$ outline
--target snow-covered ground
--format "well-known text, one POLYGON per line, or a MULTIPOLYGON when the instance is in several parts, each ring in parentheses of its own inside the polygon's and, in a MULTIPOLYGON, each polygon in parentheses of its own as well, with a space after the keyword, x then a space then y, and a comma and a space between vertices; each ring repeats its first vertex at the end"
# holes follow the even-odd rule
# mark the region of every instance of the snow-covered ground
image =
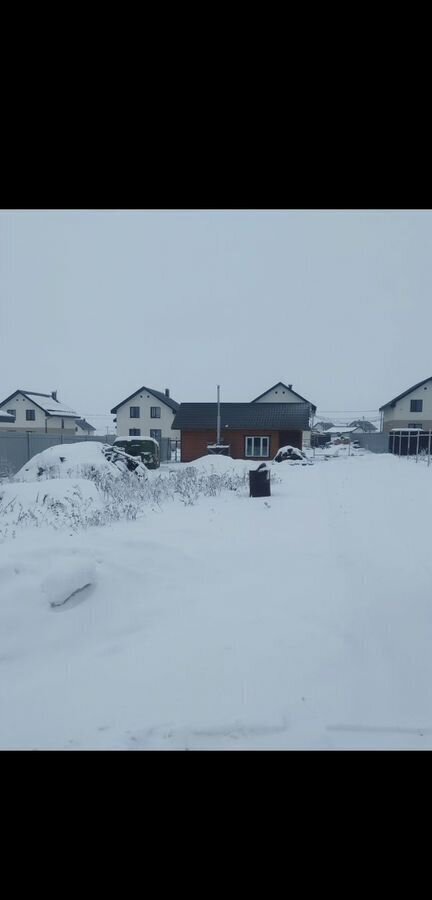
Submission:
MULTIPOLYGON (((330 460, 317 452, 314 466, 275 464, 271 498, 249 498, 246 486, 199 498, 191 506, 175 495, 144 506, 137 520, 83 528, 19 525, 0 542, 0 748, 255 749, 432 748, 432 563, 429 522, 432 499, 432 468, 386 455, 357 454, 349 458, 344 450, 330 460)), ((201 461, 196 468, 208 474, 231 466, 221 457, 201 461)), ((34 499, 34 490, 62 491, 46 481, 17 485, 34 499)), ((84 499, 97 502, 92 485, 84 499)), ((233 469, 244 472, 249 464, 235 463, 233 469)), ((168 466, 161 478, 171 479, 168 466)))

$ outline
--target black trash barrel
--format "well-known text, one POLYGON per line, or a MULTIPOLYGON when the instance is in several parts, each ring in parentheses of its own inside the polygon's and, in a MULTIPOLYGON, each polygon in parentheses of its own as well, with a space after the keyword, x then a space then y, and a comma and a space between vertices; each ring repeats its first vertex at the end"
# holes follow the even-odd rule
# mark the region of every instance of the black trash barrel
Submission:
POLYGON ((267 497, 271 495, 270 486, 270 471, 263 464, 256 470, 249 472, 250 497, 267 497))

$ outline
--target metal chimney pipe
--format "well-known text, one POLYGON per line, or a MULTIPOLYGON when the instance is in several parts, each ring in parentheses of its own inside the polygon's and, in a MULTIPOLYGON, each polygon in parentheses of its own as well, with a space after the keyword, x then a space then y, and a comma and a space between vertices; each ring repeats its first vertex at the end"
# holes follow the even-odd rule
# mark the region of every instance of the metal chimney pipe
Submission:
POLYGON ((217 445, 221 444, 220 443, 220 429, 221 425, 220 412, 220 387, 218 384, 217 389, 217 445))

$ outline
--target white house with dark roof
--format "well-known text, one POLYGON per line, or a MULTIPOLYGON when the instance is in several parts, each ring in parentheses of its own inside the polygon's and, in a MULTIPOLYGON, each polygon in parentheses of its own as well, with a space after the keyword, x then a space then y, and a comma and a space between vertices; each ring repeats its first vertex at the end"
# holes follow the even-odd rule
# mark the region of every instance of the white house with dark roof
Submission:
POLYGON ((70 436, 75 434, 75 423, 79 416, 75 411, 58 400, 56 390, 50 394, 31 391, 18 390, 0 402, 0 430, 20 432, 32 431, 50 433, 63 433, 70 436), (11 418, 8 422, 1 421, 5 414, 11 418))
POLYGON ((111 413, 116 416, 116 427, 117 435, 132 436, 149 436, 159 441, 163 438, 174 440, 180 440, 180 430, 172 430, 172 424, 176 413, 180 405, 170 397, 169 388, 163 392, 143 386, 137 390, 111 409, 111 413))
POLYGON ((432 428, 432 377, 428 377, 395 397, 379 408, 382 418, 382 425, 381 430, 388 432, 395 428, 403 429, 407 428, 414 429, 422 429, 428 431, 432 428))
POLYGON ((303 431, 303 446, 310 446, 311 429, 313 422, 313 418, 316 413, 317 406, 293 390, 293 384, 286 385, 280 381, 251 401, 254 403, 299 403, 299 401, 308 404, 310 408, 309 423, 309 427, 303 431))

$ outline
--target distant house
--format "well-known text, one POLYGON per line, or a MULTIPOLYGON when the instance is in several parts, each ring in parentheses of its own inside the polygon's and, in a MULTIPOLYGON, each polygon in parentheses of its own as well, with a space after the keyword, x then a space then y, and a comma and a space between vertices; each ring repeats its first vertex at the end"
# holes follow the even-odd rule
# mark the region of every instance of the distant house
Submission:
POLYGON ((367 420, 363 419, 358 419, 360 420, 355 420, 349 423, 351 427, 352 426, 358 426, 363 433, 372 433, 378 431, 374 424, 367 420))
POLYGON ((11 420, 5 423, 0 420, 0 430, 11 430, 17 432, 35 431, 34 432, 75 434, 75 422, 79 417, 77 413, 58 400, 56 390, 50 394, 31 391, 26 391, 18 389, 0 403, 0 414, 10 416, 11 420))
POLYGON ((320 421, 322 422, 318 422, 313 425, 312 431, 318 433, 322 433, 326 432, 329 428, 333 427, 333 423, 329 421, 328 422, 320 421))
POLYGON ((89 435, 93 434, 96 430, 93 426, 84 419, 77 419, 75 423, 75 430, 77 435, 80 436, 85 435, 89 435))
POLYGON ((137 390, 111 409, 111 413, 116 416, 116 430, 118 435, 143 436, 150 436, 159 441, 163 438, 169 438, 175 440, 180 438, 179 430, 173 429, 173 421, 180 405, 170 397, 170 393, 168 389, 163 393, 152 388, 142 386, 137 390))
POLYGON ((330 436, 330 438, 340 437, 341 438, 347 438, 351 437, 357 433, 364 433, 363 429, 359 426, 349 426, 339 425, 337 426, 333 426, 324 431, 323 434, 330 436))
POLYGON ((394 429, 422 429, 428 432, 432 427, 432 376, 414 385, 380 407, 380 411, 382 419, 382 431, 388 432, 394 429))
MULTIPOLYGON (((303 448, 303 434, 309 427, 310 404, 306 402, 261 402, 253 401, 249 403, 220 403, 221 442, 228 448, 229 455, 234 458, 257 460, 271 459, 275 456, 279 448, 288 445, 303 448)), ((215 445, 217 438, 217 403, 182 403, 174 417, 173 428, 181 432, 181 457, 183 462, 188 462, 208 454, 208 446, 215 445)))
POLYGON ((309 418, 308 427, 302 431, 302 442, 304 446, 310 446, 310 435, 312 426, 313 418, 316 413, 317 406, 293 390, 293 384, 286 385, 280 381, 254 399, 252 403, 285 403, 292 404, 300 402, 305 403, 309 406, 309 418))

